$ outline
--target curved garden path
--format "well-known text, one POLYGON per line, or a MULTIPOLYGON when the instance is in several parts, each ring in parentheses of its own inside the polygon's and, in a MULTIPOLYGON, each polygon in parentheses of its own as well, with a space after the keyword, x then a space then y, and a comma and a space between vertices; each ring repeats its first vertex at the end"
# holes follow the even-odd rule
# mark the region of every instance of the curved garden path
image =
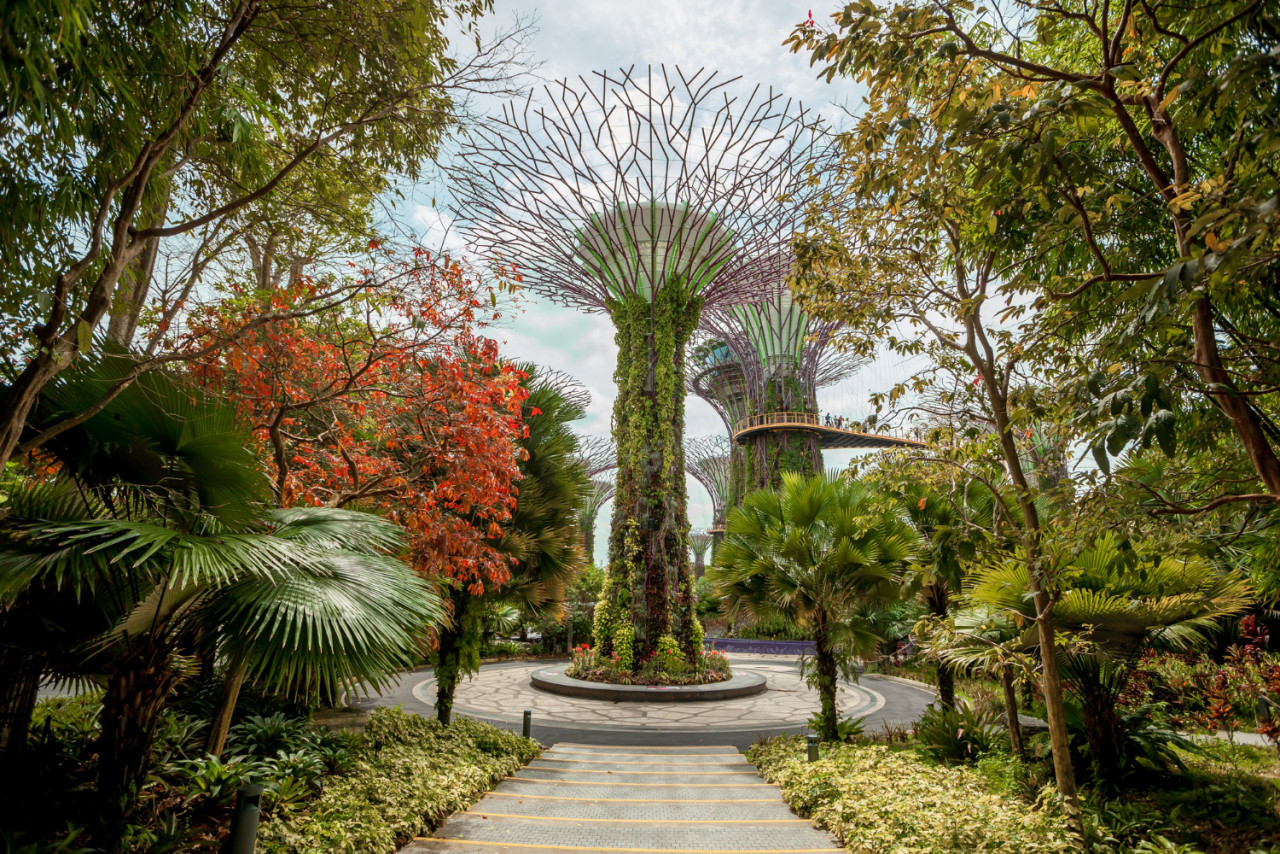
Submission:
MULTIPOLYGON (((547 661, 514 661, 483 665, 479 673, 459 686, 455 703, 455 713, 518 730, 524 709, 533 711, 533 737, 546 745, 562 742, 638 746, 715 744, 744 748, 763 736, 807 731, 807 720, 818 708, 818 696, 805 685, 795 658, 764 655, 730 655, 733 669, 756 671, 767 677, 769 690, 759 695, 729 700, 682 703, 618 702, 565 697, 536 690, 528 683, 531 672, 549 665, 547 661)), ((869 673, 857 683, 841 685, 839 701, 842 717, 862 717, 867 732, 911 724, 934 698, 931 688, 869 673)), ((394 689, 354 704, 362 709, 397 705, 422 715, 432 715, 435 684, 430 669, 406 673, 394 689)))

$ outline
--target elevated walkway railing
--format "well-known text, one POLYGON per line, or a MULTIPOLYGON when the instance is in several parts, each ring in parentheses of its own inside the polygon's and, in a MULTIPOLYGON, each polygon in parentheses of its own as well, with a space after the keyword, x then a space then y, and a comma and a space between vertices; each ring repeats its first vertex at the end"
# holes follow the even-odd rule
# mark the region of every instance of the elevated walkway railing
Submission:
POLYGON ((829 435, 840 434, 851 437, 881 438, 905 445, 923 445, 922 436, 910 435, 909 431, 899 429, 887 430, 879 427, 873 432, 865 432, 849 427, 838 427, 825 421, 823 416, 812 412, 792 411, 782 411, 756 414, 741 419, 734 424, 733 436, 735 441, 744 434, 770 428, 812 429, 816 432, 829 435))

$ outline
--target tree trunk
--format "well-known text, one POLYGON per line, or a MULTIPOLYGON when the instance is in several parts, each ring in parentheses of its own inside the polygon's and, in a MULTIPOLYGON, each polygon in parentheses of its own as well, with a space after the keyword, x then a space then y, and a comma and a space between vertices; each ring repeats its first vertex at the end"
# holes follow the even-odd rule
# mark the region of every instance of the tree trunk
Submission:
POLYGON ((939 703, 947 709, 955 709, 956 705, 955 692, 955 671, 952 665, 944 661, 938 661, 936 668, 936 677, 938 685, 939 703))
POLYGON ((1069 748, 1069 737, 1065 716, 1062 681, 1055 636, 1052 599, 1042 586, 1039 550, 1042 536, 1039 517, 1012 433, 1007 400, 995 370, 992 352, 984 329, 975 313, 965 319, 970 341, 965 351, 983 382, 1007 472, 1014 485, 1025 525, 1024 544, 1028 574, 1037 616, 1036 623, 1042 666, 1043 689, 1056 784, 1063 797, 1068 820, 1075 836, 1083 838, 1083 827, 1077 786, 1069 748))
POLYGON ((838 709, 837 705, 838 673, 834 652, 830 646, 825 621, 820 617, 815 623, 814 639, 815 643, 815 658, 821 707, 821 730, 819 734, 823 741, 838 741, 838 709))
POLYGON ((1192 327, 1194 338, 1194 369, 1211 390, 1206 393, 1221 409, 1230 421, 1267 492, 1280 497, 1280 461, 1266 436, 1257 413, 1245 397, 1239 394, 1230 374, 1222 364, 1213 321, 1211 305, 1208 296, 1201 296, 1195 301, 1192 311, 1192 327))
POLYGON ((1115 695, 1091 673, 1082 675, 1078 680, 1085 737, 1089 745, 1098 779, 1105 782, 1116 782, 1125 743, 1125 729, 1115 709, 1115 695))
POLYGON ((103 701, 99 747, 98 783, 105 839, 112 844, 118 839, 150 764, 155 728, 168 697, 180 676, 170 665, 167 654, 145 646, 129 655, 112 667, 103 701))
MULTIPOLYGON (((140 254, 125 268, 118 286, 122 286, 127 293, 122 293, 113 306, 108 318, 107 339, 126 349, 131 346, 141 312, 145 306, 149 293, 161 238, 153 237, 146 240, 140 254)), ((140 228, 148 228, 162 226, 166 217, 170 196, 170 184, 166 179, 160 198, 145 204, 138 218, 140 228)))
POLYGON ((31 720, 45 663, 44 655, 14 646, 0 646, 0 774, 8 775, 17 766, 26 747, 31 720))
POLYGON ((998 675, 1003 691, 1006 713, 1006 718, 1012 754, 1020 759, 1025 759, 1025 750, 1019 720, 1019 706, 1013 682, 1013 675, 1011 665, 1004 664, 999 667, 998 675))
POLYGON ((238 697, 246 676, 247 668, 243 656, 238 656, 229 662, 218 703, 215 709, 206 743, 206 752, 218 758, 222 755, 238 697))

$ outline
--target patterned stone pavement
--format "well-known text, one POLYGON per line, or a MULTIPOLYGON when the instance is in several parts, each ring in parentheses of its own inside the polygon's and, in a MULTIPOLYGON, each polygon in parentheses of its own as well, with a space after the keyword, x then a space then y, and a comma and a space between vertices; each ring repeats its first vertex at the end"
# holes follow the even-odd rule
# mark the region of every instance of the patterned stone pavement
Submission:
MULTIPOLYGON (((615 702, 556 695, 531 687, 529 675, 548 665, 536 662, 519 662, 503 668, 485 668, 458 688, 455 709, 463 714, 493 717, 509 716, 512 721, 520 720, 523 710, 528 708, 539 723, 582 725, 615 729, 688 729, 702 727, 742 729, 783 727, 808 718, 817 707, 817 695, 808 689, 793 662, 760 659, 736 659, 731 662, 735 672, 749 670, 765 675, 769 690, 759 695, 728 700, 670 703, 615 702)), ((838 702, 843 715, 861 716, 880 709, 885 699, 868 687, 847 684, 839 690, 838 702)), ((429 705, 434 701, 435 681, 425 673, 413 690, 416 698, 429 705)))
MULTIPOLYGON (((533 736, 546 745, 563 741, 643 745, 712 743, 747 747, 760 736, 805 731, 808 718, 818 709, 818 696, 805 685, 795 658, 782 656, 740 655, 729 657, 735 671, 753 670, 766 676, 769 690, 759 695, 728 700, 679 703, 623 702, 561 696, 537 690, 528 681, 532 671, 548 666, 548 662, 509 662, 483 666, 478 674, 458 686, 454 712, 509 728, 519 728, 524 710, 531 710, 534 724, 533 736)), ((874 675, 864 675, 858 684, 842 684, 839 694, 841 716, 863 718, 868 730, 908 724, 917 719, 934 696, 930 688, 874 675)), ((436 685, 429 669, 405 674, 399 686, 385 694, 355 704, 362 708, 398 705, 425 715, 431 715, 436 685)))
POLYGON ((790 812, 776 787, 763 781, 741 754, 729 746, 664 747, 600 746, 561 743, 501 784, 470 809, 452 816, 433 836, 415 839, 400 854, 554 854, 558 852, 653 852, 657 854, 833 854, 841 850, 831 837, 790 812))

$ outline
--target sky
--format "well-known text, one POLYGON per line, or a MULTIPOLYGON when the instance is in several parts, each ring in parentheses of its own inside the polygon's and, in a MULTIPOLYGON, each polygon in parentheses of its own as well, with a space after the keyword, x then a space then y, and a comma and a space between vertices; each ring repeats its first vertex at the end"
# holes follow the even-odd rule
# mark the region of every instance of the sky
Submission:
MULTIPOLYGON (((812 14, 823 20, 833 8, 780 0, 496 0, 489 28, 509 27, 517 18, 535 23, 527 45, 537 76, 546 81, 588 75, 594 70, 665 64, 689 70, 705 66, 727 76, 742 76, 737 86, 769 86, 840 124, 841 105, 856 108, 858 92, 849 81, 819 82, 805 55, 791 53, 781 45, 794 26, 812 14)), ((581 435, 608 434, 616 388, 612 379, 617 354, 611 323, 606 315, 590 315, 528 296, 521 311, 494 332, 506 354, 568 373, 583 383, 592 395, 587 417, 574 426, 581 435)), ((910 367, 893 358, 881 358, 850 379, 818 394, 822 410, 857 418, 871 412, 866 398, 911 374, 910 367)), ((686 401, 686 436, 724 434, 724 425, 707 403, 691 395, 686 401)), ((445 192, 436 193, 438 207, 420 203, 412 215, 414 230, 438 236, 450 226, 445 192)), ((689 515, 693 528, 709 526, 713 512, 706 490, 689 477, 689 515)), ((604 563, 610 504, 605 506, 597 523, 597 564, 604 563)), ((845 465, 856 452, 828 451, 823 462, 829 467, 845 465)), ((460 235, 450 231, 444 245, 463 250, 460 235)), ((472 107, 486 112, 483 100, 472 107)))

